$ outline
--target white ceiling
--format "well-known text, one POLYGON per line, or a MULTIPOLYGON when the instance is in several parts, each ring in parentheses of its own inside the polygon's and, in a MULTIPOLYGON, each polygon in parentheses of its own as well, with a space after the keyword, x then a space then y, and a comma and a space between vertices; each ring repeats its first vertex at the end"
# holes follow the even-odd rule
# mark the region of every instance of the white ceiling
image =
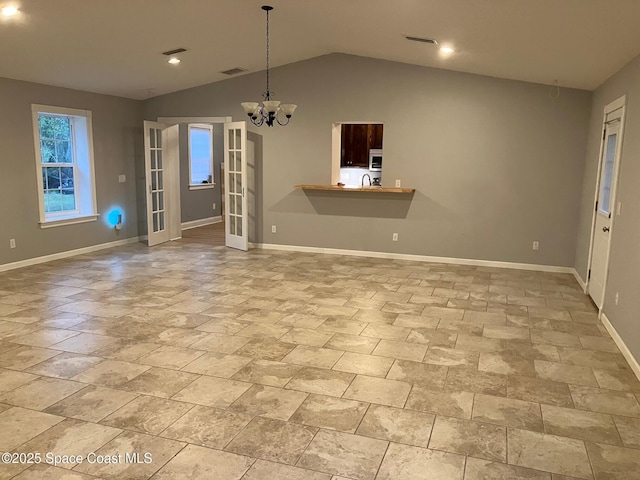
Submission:
POLYGON ((271 16, 271 66, 277 66, 334 52, 351 54, 519 80, 551 84, 557 79, 560 85, 593 90, 640 52, 640 0, 0 0, 0 6, 19 4, 22 12, 18 18, 0 19, 0 76, 139 99, 227 79, 220 71, 239 66, 252 72, 264 69, 264 40, 265 18, 260 6, 268 2, 276 7, 271 16), (446 60, 440 57, 436 47, 405 41, 405 34, 430 37, 453 44, 458 52, 446 60), (179 66, 169 65, 161 52, 179 47, 188 48, 179 66))

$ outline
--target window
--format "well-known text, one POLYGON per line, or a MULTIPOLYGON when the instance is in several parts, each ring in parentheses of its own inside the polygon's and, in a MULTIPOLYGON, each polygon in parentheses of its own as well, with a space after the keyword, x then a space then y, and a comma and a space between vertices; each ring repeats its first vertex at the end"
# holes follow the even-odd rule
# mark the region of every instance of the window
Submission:
POLYGON ((41 227, 48 227, 96 220, 95 184, 93 166, 91 111, 89 111, 39 105, 32 105, 40 216, 41 227))
POLYGON ((190 189, 204 188, 213 188, 213 129, 212 125, 193 124, 188 125, 189 149, 190 189))
POLYGON ((610 217, 611 213, 611 199, 613 180, 617 139, 617 132, 606 135, 607 137, 604 162, 602 166, 601 181, 599 204, 598 208, 600 212, 610 217))

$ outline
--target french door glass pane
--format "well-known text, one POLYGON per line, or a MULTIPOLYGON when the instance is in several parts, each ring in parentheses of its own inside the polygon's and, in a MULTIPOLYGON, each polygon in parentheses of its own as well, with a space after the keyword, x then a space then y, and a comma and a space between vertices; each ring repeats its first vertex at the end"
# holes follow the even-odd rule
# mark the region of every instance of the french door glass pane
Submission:
POLYGON ((230 224, 229 226, 231 235, 236 235, 236 230, 235 225, 236 227, 235 220, 235 215, 230 215, 230 224))
POLYGON ((236 185, 235 187, 235 191, 237 194, 241 194, 242 190, 242 175, 241 173, 237 173, 236 175, 235 173, 235 181, 236 185))

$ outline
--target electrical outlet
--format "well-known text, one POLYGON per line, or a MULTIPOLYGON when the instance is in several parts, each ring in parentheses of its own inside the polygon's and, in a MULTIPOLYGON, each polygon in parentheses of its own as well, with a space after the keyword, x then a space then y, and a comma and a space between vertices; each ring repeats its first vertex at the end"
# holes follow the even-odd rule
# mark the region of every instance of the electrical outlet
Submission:
POLYGON ((534 241, 533 244, 532 248, 534 251, 538 251, 539 249, 539 243, 538 241, 534 241))
POLYGON ((212 205, 213 210, 216 210, 216 203, 213 203, 213 207, 212 205))
POLYGON ((16 243, 15 239, 10 239, 10 248, 16 248, 16 243))
POLYGON ((396 179, 395 183, 395 187, 398 188, 402 187, 401 186, 401 181, 400 179, 396 179))
POLYGON ((276 225, 272 225, 271 230, 271 231, 274 235, 277 231, 276 225))
POLYGON ((126 175, 122 174, 120 174, 118 178, 119 178, 119 183, 125 183, 126 181, 126 175))
POLYGON ((620 293, 616 292, 615 297, 615 305, 618 305, 619 301, 619 294, 620 293))
POLYGON ((622 204, 623 203, 619 202, 617 204, 617 216, 620 216, 622 212, 622 204))
POLYGON ((398 239, 398 233, 393 233, 392 237, 392 241, 396 241, 397 243, 398 239))

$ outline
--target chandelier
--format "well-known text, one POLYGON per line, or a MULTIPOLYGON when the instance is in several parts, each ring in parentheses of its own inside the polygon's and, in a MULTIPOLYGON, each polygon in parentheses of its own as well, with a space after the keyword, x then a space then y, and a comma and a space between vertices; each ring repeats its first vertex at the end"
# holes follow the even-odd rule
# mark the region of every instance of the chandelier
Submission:
POLYGON ((259 102, 243 102, 241 105, 253 124, 259 127, 265 124, 271 128, 275 122, 282 126, 287 125, 297 106, 294 104, 281 104, 281 101, 272 100, 271 95, 269 77, 269 12, 275 8, 271 6, 266 5, 261 7, 266 13, 266 90, 263 94, 263 102, 261 106, 259 102), (284 120, 280 114, 284 115, 284 120))

